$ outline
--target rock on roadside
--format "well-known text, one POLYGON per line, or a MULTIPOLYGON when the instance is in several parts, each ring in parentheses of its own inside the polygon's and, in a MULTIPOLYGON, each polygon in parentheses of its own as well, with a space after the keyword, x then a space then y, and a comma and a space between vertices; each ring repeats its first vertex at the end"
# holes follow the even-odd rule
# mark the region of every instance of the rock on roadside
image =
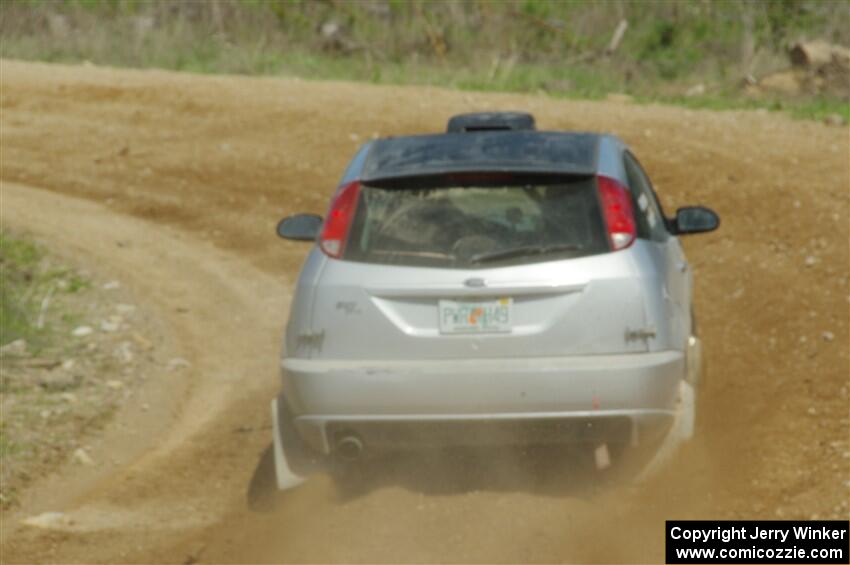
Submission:
POLYGON ((60 512, 47 512, 28 518, 22 521, 23 524, 29 526, 42 529, 62 529, 73 525, 73 521, 67 514, 60 512))
POLYGON ((17 339, 1 347, 0 348, 0 354, 5 355, 10 355, 22 357, 28 355, 27 342, 23 339, 17 339))
POLYGON ((74 461, 82 465, 91 466, 95 464, 94 460, 93 460, 83 448, 77 448, 74 452, 72 457, 74 461))

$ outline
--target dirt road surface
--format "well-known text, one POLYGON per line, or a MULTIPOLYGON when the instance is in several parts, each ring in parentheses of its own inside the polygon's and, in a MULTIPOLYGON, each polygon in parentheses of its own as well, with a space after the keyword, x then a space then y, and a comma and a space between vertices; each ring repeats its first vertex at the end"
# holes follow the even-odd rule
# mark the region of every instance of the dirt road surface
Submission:
POLYGON ((114 274, 156 310, 169 330, 170 347, 193 364, 183 379, 164 374, 148 385, 161 401, 149 411, 124 410, 101 441, 110 463, 93 470, 66 467, 25 494, 22 508, 2 517, 3 562, 478 561, 646 562, 663 560, 663 520, 678 518, 847 518, 850 481, 848 442, 848 196, 850 189, 848 130, 759 112, 703 112, 659 106, 553 100, 534 96, 464 93, 437 89, 219 76, 3 62, 0 81, 0 169, 3 225, 30 233, 79 260, 114 274), (244 495, 260 455, 269 442, 268 400, 276 393, 276 357, 292 286, 307 248, 273 237, 277 219, 295 211, 322 213, 346 162, 359 144, 373 136, 440 131, 454 112, 515 108, 533 112, 542 128, 604 130, 623 136, 644 162, 668 211, 687 204, 710 204, 724 219, 720 232, 684 241, 695 272, 696 309, 707 351, 709 371, 700 407, 699 436, 658 477, 644 485, 599 489, 564 481, 544 481, 499 465, 468 474, 427 462, 382 474, 362 492, 342 496, 323 475, 285 496, 278 512, 256 515, 245 508, 244 495), (20 526, 21 517, 48 510, 65 512, 71 521, 51 531, 20 526))

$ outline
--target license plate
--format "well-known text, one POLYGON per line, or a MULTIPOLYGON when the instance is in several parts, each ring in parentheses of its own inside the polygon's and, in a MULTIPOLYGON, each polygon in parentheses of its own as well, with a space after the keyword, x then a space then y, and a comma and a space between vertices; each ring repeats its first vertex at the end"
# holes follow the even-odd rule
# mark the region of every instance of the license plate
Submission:
POLYGON ((510 332, 512 324, 511 316, 512 304, 512 298, 502 298, 494 300, 478 301, 463 301, 439 300, 439 324, 440 332, 446 334, 469 333, 487 333, 510 332))

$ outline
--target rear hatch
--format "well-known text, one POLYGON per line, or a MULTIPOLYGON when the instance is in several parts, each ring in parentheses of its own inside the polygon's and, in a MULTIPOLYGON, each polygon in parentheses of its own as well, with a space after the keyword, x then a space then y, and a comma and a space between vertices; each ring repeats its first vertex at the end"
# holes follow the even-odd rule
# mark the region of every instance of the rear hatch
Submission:
POLYGON ((428 359, 563 356, 647 351, 645 341, 628 339, 628 332, 646 326, 641 291, 628 253, 611 251, 620 245, 600 178, 587 174, 571 175, 459 172, 347 184, 336 195, 319 244, 328 256, 315 289, 311 332, 324 336, 320 347, 311 351, 311 356, 329 359, 428 359))

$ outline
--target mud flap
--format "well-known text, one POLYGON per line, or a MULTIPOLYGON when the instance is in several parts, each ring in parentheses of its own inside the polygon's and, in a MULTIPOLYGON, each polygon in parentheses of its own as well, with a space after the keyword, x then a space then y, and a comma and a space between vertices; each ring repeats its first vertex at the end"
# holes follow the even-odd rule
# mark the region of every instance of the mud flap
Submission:
POLYGON ((283 400, 279 397, 272 400, 271 405, 272 418, 274 463, 277 488, 282 491, 293 488, 304 482, 306 478, 295 473, 292 468, 291 461, 287 457, 287 451, 296 450, 301 446, 284 445, 292 442, 293 438, 297 436, 297 432, 293 429, 282 430, 285 426, 292 427, 291 420, 279 416, 286 416, 286 406, 279 410, 279 402, 283 400), (290 441, 284 441, 284 436, 290 441))
POLYGON ((659 448, 654 455, 636 477, 635 482, 639 483, 648 480, 670 461, 680 446, 692 438, 694 434, 696 415, 696 394, 694 386, 690 383, 683 380, 680 384, 679 395, 679 403, 673 424, 659 448))

